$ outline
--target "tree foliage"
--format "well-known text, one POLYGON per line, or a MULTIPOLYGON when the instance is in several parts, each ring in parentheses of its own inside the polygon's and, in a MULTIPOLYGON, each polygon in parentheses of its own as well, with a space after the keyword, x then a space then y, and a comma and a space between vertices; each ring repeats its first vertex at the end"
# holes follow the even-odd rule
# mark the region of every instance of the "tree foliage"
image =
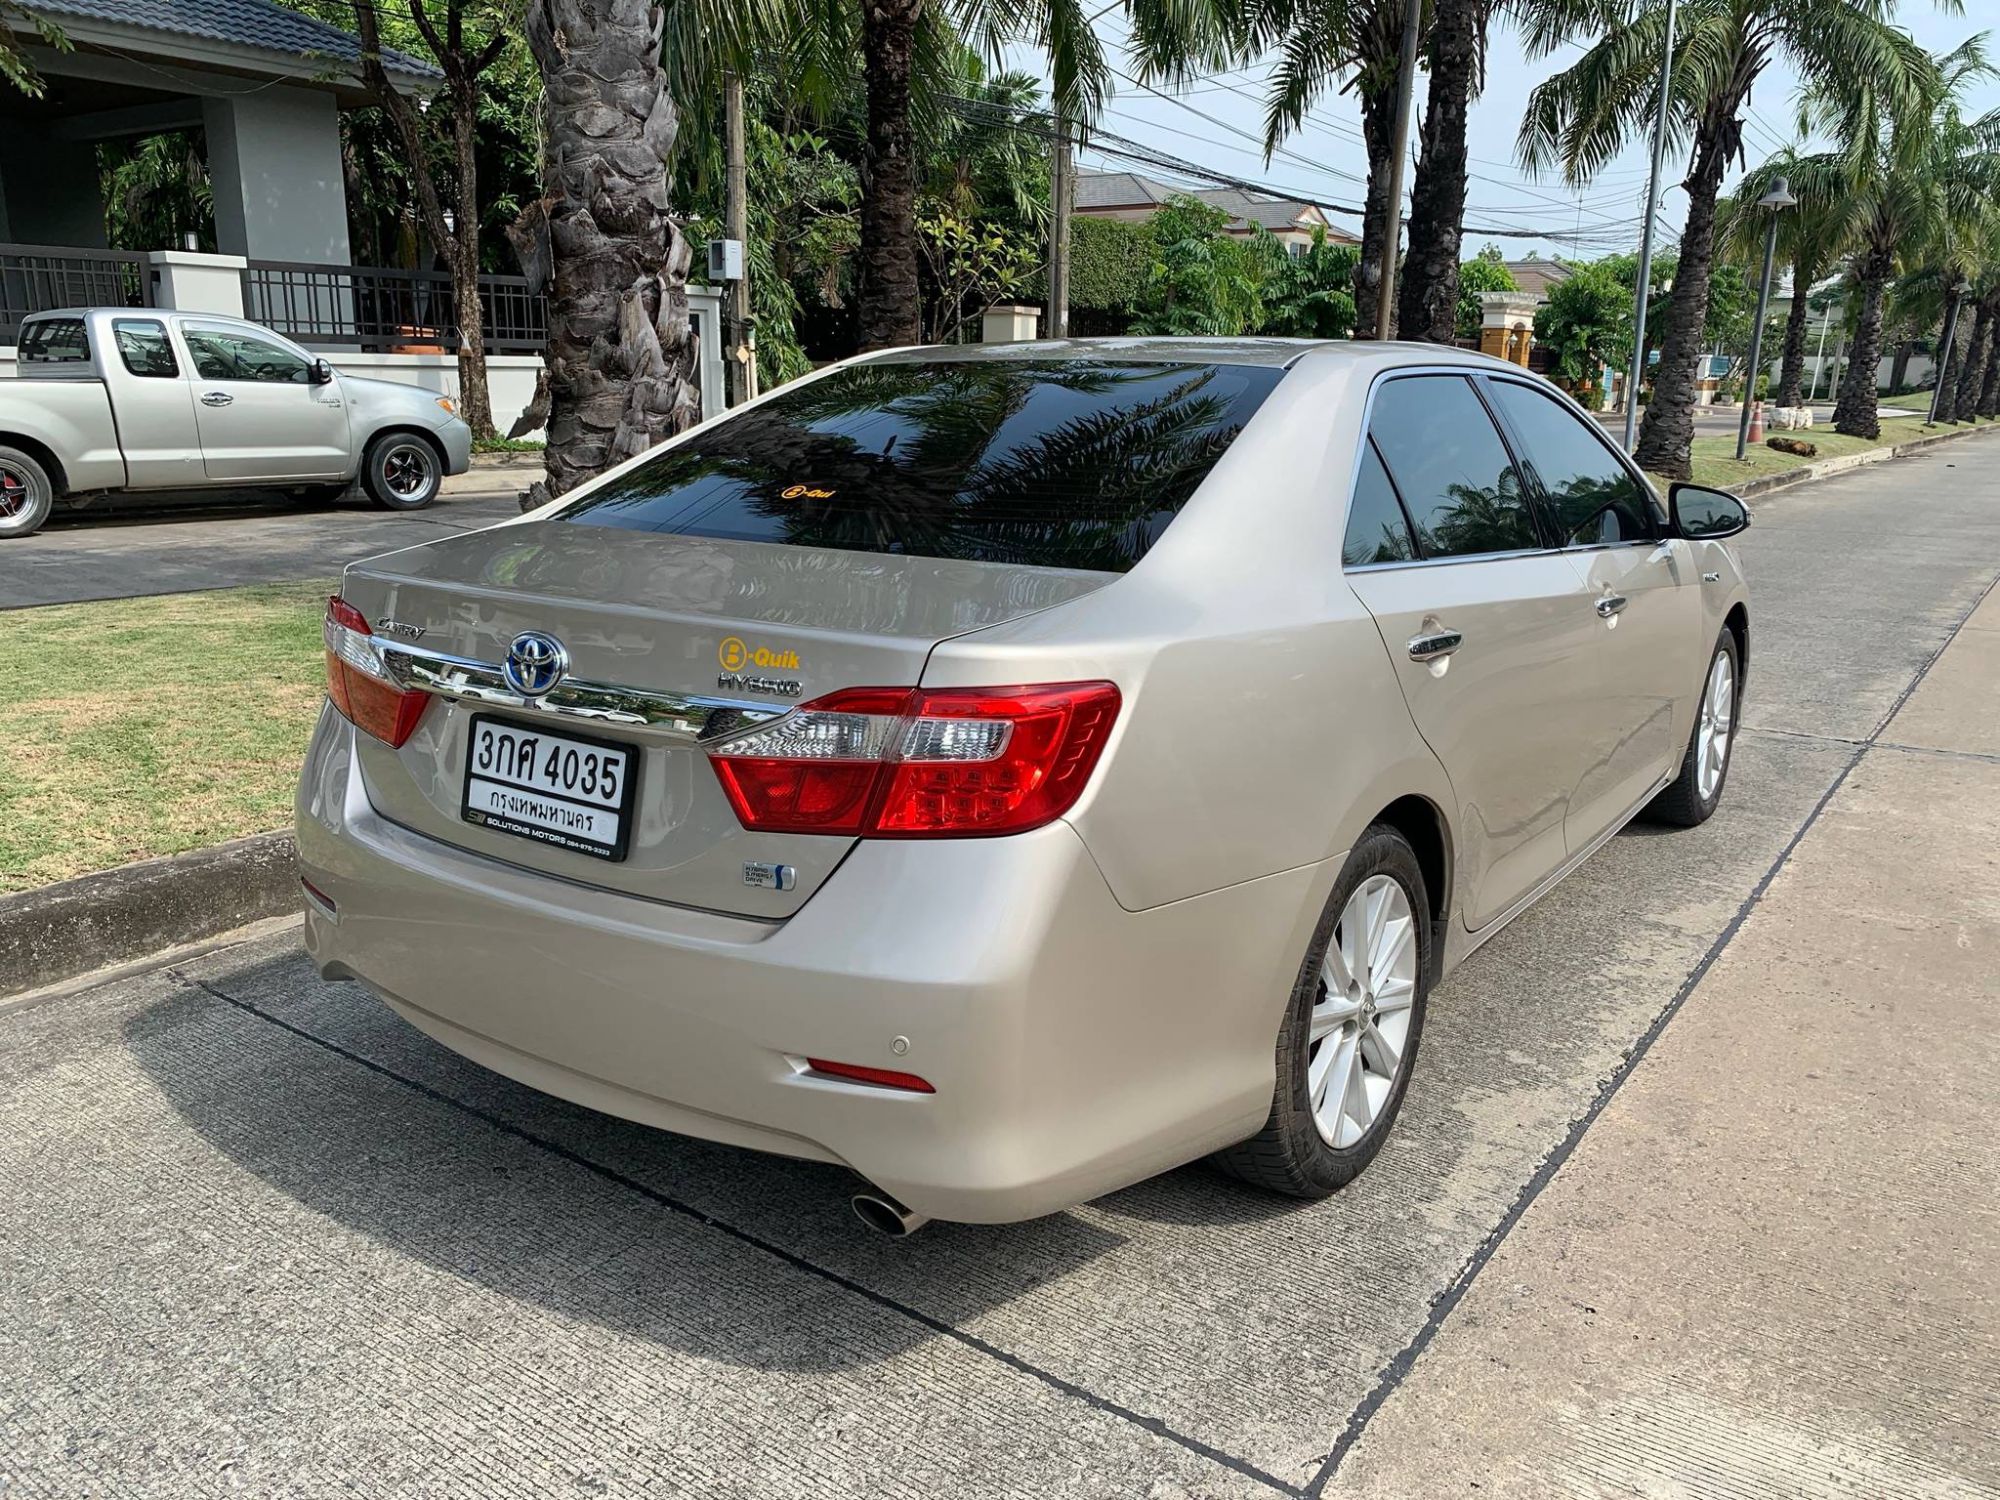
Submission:
POLYGON ((1259 230, 1259 246, 1265 271, 1260 291, 1262 314, 1255 331, 1269 335, 1320 338, 1346 338, 1354 327, 1357 312, 1352 293, 1352 273, 1360 254, 1355 246, 1329 244, 1324 228, 1315 230, 1312 241, 1302 254, 1290 255, 1265 231, 1259 230))
POLYGON ((1554 358, 1556 371, 1563 382, 1572 386, 1596 380, 1603 366, 1618 363, 1631 346, 1632 295, 1613 265, 1600 262, 1576 267, 1568 278, 1551 286, 1546 303, 1535 312, 1534 337, 1554 358))
POLYGON ((1488 244, 1474 257, 1462 263, 1459 272, 1456 330, 1460 339, 1477 339, 1484 319, 1480 294, 1486 292, 1519 291, 1518 283, 1505 264, 1502 253, 1497 246, 1488 244))
POLYGON ((1190 195, 1174 195, 1155 212, 1148 224, 1152 240, 1152 256, 1133 329, 1136 334, 1237 337, 1257 326, 1263 314, 1262 286, 1266 252, 1259 246, 1223 232, 1231 217, 1224 211, 1190 195))

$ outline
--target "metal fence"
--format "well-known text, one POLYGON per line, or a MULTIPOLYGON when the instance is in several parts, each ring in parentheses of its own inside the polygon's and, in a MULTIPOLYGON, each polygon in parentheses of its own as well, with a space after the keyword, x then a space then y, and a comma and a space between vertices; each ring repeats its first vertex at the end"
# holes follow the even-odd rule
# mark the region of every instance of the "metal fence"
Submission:
MULTIPOLYGON (((250 261, 242 273, 245 316, 303 343, 354 346, 365 352, 457 351, 459 330, 451 276, 446 272, 262 261, 250 261)), ((546 340, 546 303, 522 277, 489 275, 479 278, 484 343, 488 353, 536 353, 546 340)))
POLYGON ((56 308, 100 306, 152 306, 154 278, 146 257, 143 253, 0 243, 0 347, 17 344, 20 320, 31 314, 56 308))

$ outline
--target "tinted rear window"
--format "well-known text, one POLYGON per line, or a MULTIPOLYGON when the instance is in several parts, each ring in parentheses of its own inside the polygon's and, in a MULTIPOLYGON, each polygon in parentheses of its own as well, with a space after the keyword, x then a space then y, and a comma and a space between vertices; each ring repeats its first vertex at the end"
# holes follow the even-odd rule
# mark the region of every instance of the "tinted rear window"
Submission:
POLYGON ((1284 373, 1275 367, 1191 363, 1128 364, 1074 360, 862 364, 801 385, 696 436, 591 493, 561 513, 572 521, 722 539, 1109 571, 1128 570, 1158 538, 1284 373))
POLYGON ((16 357, 23 363, 64 363, 86 361, 90 358, 85 325, 80 318, 56 318, 30 322, 21 331, 16 357))

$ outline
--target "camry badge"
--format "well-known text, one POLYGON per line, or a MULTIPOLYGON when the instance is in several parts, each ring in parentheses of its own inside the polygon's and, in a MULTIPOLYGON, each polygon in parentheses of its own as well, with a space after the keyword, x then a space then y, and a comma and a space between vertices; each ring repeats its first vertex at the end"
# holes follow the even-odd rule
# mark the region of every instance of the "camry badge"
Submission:
POLYGON ((503 674, 509 686, 522 697, 531 699, 542 697, 557 687, 569 670, 569 659, 566 650, 556 638, 543 632, 527 631, 516 636, 511 643, 503 667, 503 674))
POLYGON ((383 617, 375 622, 377 631, 413 640, 420 638, 426 633, 426 627, 402 622, 389 617, 383 617))

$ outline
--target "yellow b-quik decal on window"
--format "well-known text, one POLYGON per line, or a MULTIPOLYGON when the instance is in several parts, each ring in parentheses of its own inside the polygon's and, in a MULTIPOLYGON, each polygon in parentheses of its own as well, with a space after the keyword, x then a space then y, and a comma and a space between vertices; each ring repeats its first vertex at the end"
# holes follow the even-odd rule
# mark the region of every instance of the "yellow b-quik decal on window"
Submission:
POLYGON ((766 670, 797 670, 800 666, 800 659, 796 650, 774 651, 764 647, 752 647, 739 637, 731 636, 723 639, 718 646, 718 659, 723 671, 738 672, 750 667, 766 670))

